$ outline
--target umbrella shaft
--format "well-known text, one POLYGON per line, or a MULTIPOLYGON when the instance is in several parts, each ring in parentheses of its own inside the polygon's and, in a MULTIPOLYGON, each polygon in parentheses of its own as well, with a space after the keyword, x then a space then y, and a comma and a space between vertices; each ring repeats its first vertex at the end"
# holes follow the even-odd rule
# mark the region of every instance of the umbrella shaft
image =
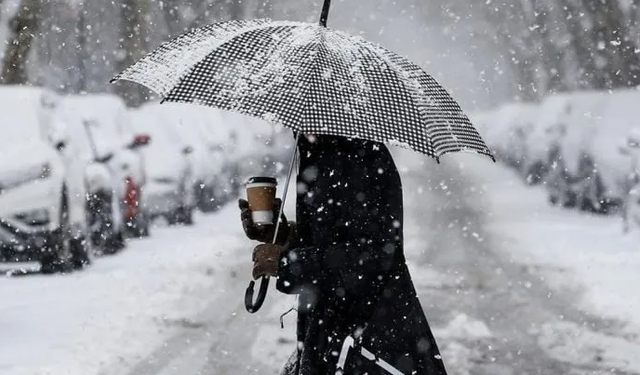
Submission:
POLYGON ((292 149, 292 153, 288 172, 283 192, 282 203, 279 210, 276 222, 276 226, 272 243, 276 244, 276 241, 280 224, 280 219, 282 216, 286 201, 288 189, 296 160, 298 141, 300 136, 300 132, 296 132, 294 147, 292 149))

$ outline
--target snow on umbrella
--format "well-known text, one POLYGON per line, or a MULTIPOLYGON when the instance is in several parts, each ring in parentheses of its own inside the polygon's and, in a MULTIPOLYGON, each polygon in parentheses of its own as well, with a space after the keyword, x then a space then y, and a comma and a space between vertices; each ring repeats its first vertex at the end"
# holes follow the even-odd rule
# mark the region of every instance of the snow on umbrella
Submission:
POLYGON ((439 159, 444 154, 457 151, 472 151, 493 157, 489 149, 460 107, 441 85, 416 64, 382 47, 355 36, 314 24, 257 19, 228 21, 196 29, 161 46, 114 78, 133 81, 149 87, 163 97, 162 101, 196 103, 239 112, 279 123, 303 134, 325 134, 364 139, 403 146, 439 159))
MULTIPOLYGON (((195 29, 159 47, 112 79, 137 82, 157 92, 165 102, 194 103, 247 114, 293 129, 296 134, 322 134, 364 139, 409 148, 433 157, 438 161, 443 154, 460 151, 469 151, 488 156, 495 161, 491 152, 458 104, 438 82, 421 68, 404 57, 359 37, 325 27, 331 0, 325 0, 319 25, 306 23, 260 19, 227 21, 195 29)), ((248 312, 256 312, 264 302, 269 278, 263 278, 257 302, 253 303, 253 280, 247 290, 245 301, 248 312)), ((288 186, 295 159, 294 151, 285 186, 288 186)), ((285 188, 282 207, 286 199, 285 188)))

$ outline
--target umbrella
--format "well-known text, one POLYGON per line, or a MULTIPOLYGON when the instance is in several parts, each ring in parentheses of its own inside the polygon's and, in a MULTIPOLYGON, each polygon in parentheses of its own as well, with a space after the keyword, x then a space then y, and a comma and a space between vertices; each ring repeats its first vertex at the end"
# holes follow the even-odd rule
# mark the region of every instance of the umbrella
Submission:
MULTIPOLYGON (((259 117, 292 129, 297 134, 323 134, 365 139, 409 148, 435 158, 438 164, 442 155, 459 151, 467 151, 489 156, 495 161, 491 152, 458 104, 438 82, 421 68, 404 57, 359 37, 325 27, 331 0, 325 0, 319 24, 260 19, 227 21, 195 29, 162 45, 112 79, 137 82, 157 92, 165 102, 182 102, 206 105, 259 117)), ((260 296, 255 304, 251 304, 253 283, 247 291, 247 309, 254 313, 260 306, 266 293, 266 283, 263 278, 260 296)), ((287 186, 295 159, 294 151, 287 179, 287 186)))

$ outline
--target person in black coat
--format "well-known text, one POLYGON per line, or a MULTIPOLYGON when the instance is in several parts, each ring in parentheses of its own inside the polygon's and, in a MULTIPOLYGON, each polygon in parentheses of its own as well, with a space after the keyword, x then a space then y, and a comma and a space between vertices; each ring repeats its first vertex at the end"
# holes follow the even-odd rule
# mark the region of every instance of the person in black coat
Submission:
POLYGON ((253 255, 254 264, 253 277, 277 276, 277 289, 282 293, 298 295, 297 348, 282 373, 287 375, 364 374, 446 375, 445 369, 437 346, 416 294, 403 254, 403 209, 401 180, 388 149, 380 143, 322 135, 313 137, 301 136, 298 144, 299 166, 297 181, 296 223, 283 223, 276 244, 270 244, 274 232, 253 226, 247 202, 241 199, 243 226, 248 237, 266 243, 256 246, 253 255))

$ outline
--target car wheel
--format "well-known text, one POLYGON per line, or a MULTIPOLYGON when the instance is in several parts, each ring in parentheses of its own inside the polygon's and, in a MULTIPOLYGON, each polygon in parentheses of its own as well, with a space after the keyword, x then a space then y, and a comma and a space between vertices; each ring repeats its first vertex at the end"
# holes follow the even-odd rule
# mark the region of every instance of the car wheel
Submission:
POLYGON ((149 235, 149 221, 143 214, 139 213, 134 218, 128 219, 127 223, 126 228, 127 237, 131 238, 135 238, 148 237, 149 235))
POLYGON ((149 222, 148 220, 144 220, 144 221, 138 228, 138 236, 141 237, 149 237, 150 235, 150 228, 149 222))
POLYGON ((69 271, 72 265, 71 260, 72 260, 71 245, 72 240, 71 235, 67 201, 66 194, 63 194, 60 213, 60 227, 55 231, 51 235, 45 246, 42 250, 40 259, 41 269, 41 273, 46 274, 69 271))
POLYGON ((94 235, 94 242, 98 246, 100 246, 103 254, 112 255, 116 253, 124 247, 124 238, 122 229, 119 230, 114 227, 114 213, 108 200, 105 200, 101 206, 101 208, 98 213, 100 222, 98 226, 98 231, 94 235))
POLYGON ((83 237, 78 238, 72 238, 70 241, 70 248, 72 259, 72 264, 74 269, 79 270, 91 264, 91 256, 92 250, 90 241, 83 237))
POLYGON ((192 225, 194 224, 193 215, 193 208, 183 209, 183 218, 182 223, 186 225, 192 225))
POLYGON ((178 218, 179 220, 179 209, 177 209, 173 212, 171 212, 165 215, 164 216, 169 226, 173 226, 179 223, 178 218))
POLYGON ((194 221, 193 220, 193 208, 179 207, 173 214, 169 215, 168 220, 170 225, 180 224, 187 225, 193 225, 194 221))
POLYGON ((214 188, 210 186, 205 186, 205 190, 203 192, 202 202, 199 208, 203 213, 210 213, 216 211, 215 195, 214 188))

